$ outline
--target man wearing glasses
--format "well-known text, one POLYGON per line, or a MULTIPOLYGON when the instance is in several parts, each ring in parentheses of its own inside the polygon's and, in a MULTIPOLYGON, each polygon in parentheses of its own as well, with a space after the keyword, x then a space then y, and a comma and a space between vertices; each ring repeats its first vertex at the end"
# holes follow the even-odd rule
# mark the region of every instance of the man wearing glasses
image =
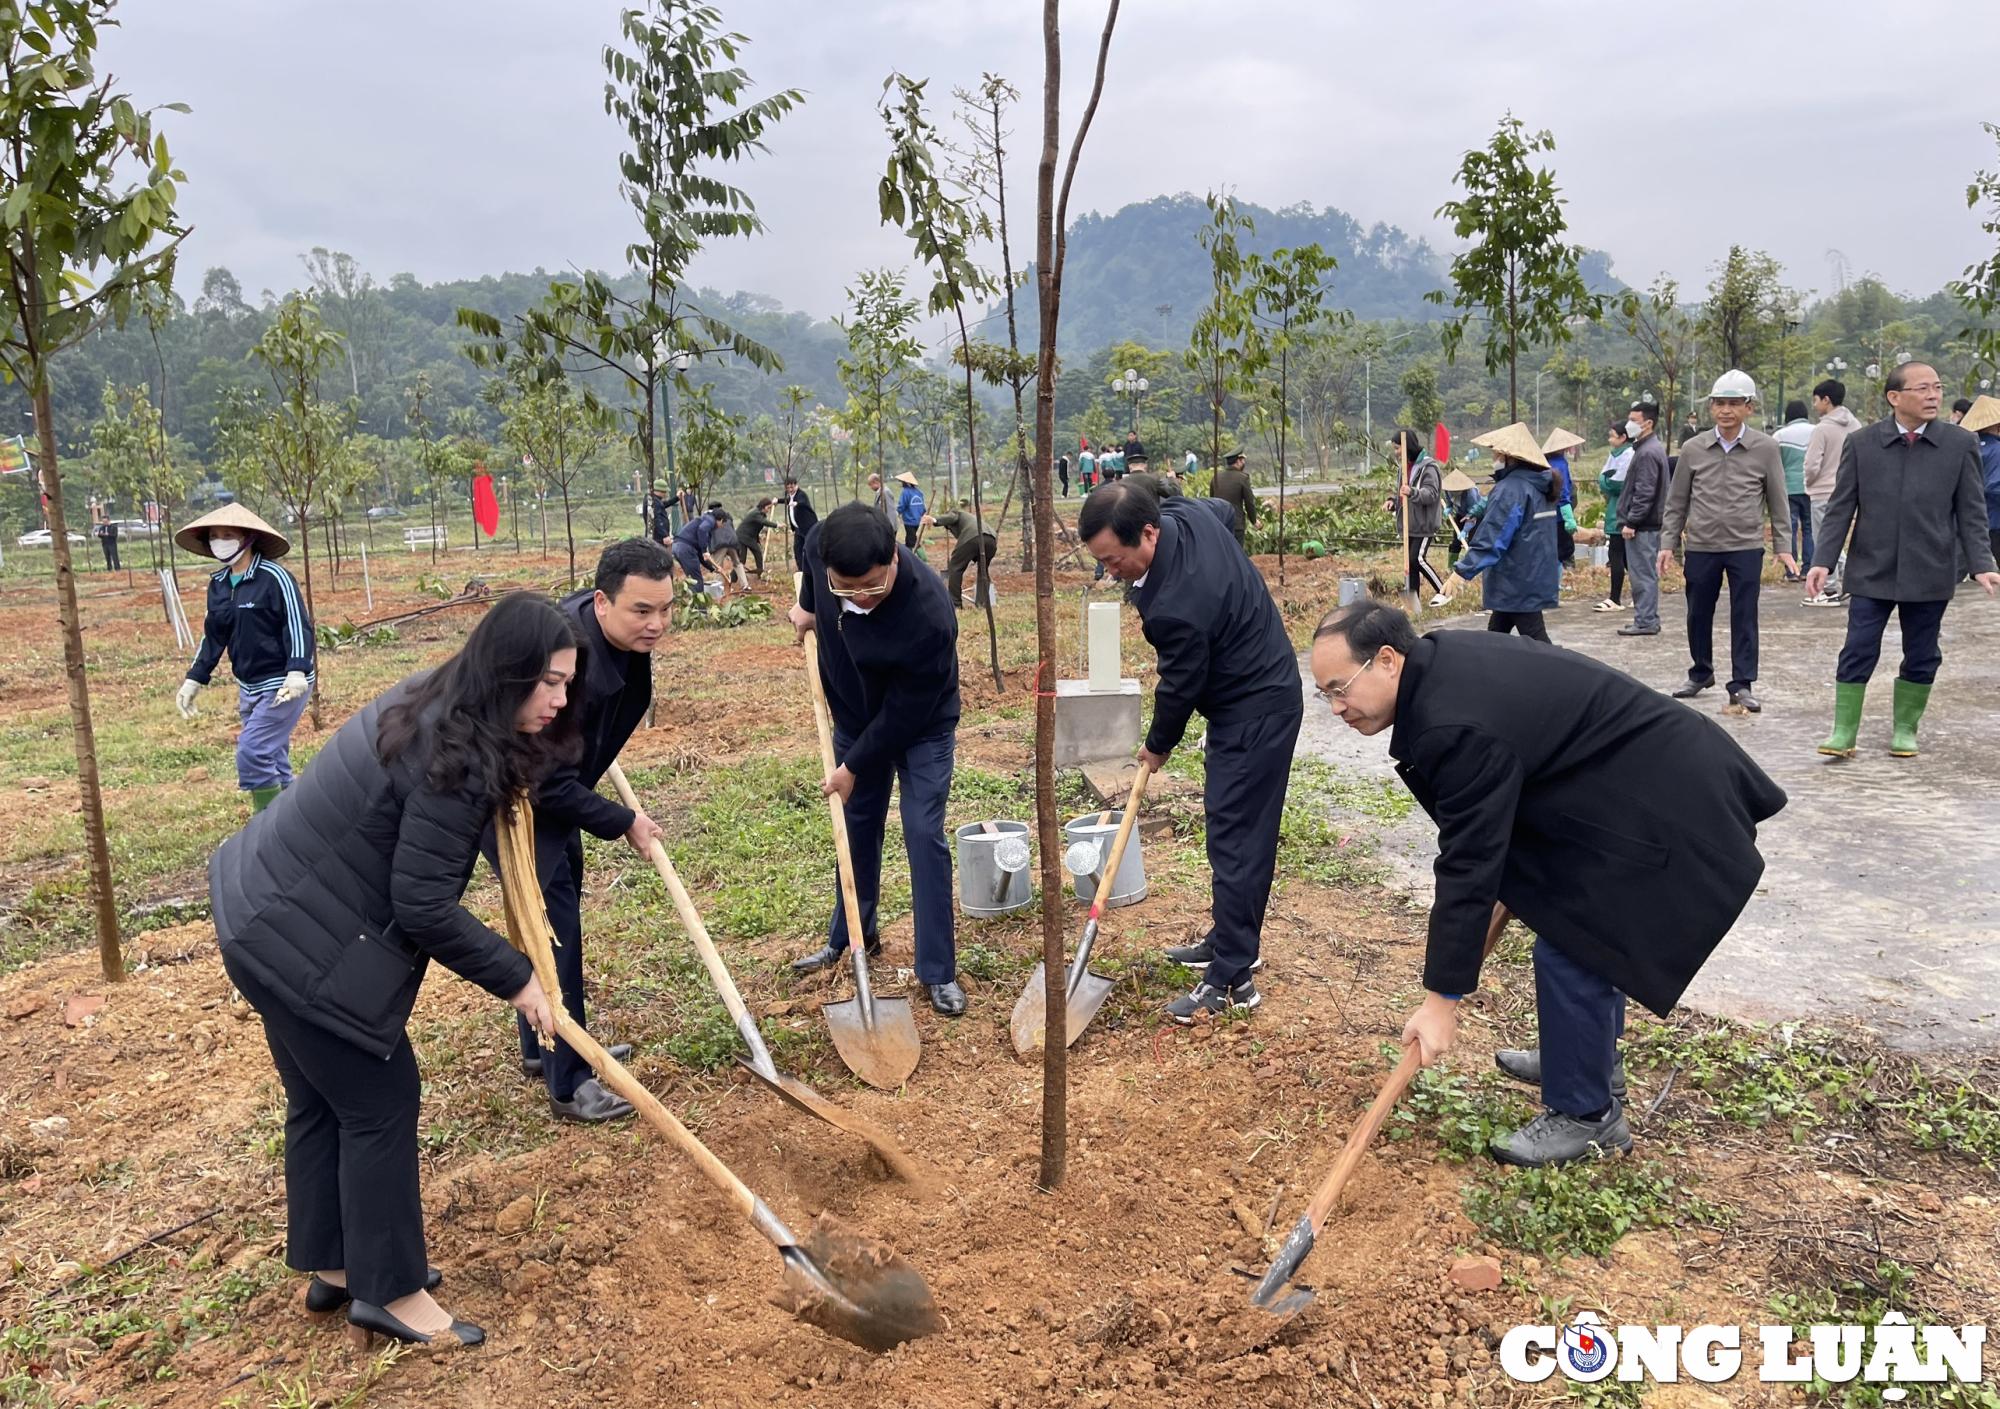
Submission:
POLYGON ((1229 507, 1216 499, 1158 498, 1147 477, 1105 484, 1088 497, 1079 518, 1079 537, 1100 564, 1128 586, 1147 641, 1159 653, 1153 719, 1139 756, 1146 765, 1161 770, 1198 709, 1207 720, 1204 798, 1208 858, 1212 873, 1211 928, 1197 943, 1166 950, 1168 960, 1204 971, 1196 987, 1165 1010, 1177 1024, 1255 1008, 1262 1001, 1251 975, 1261 964, 1261 929, 1273 880, 1279 832, 1292 755, 1304 712, 1296 656, 1267 585, 1231 536, 1229 507))
POLYGON ((1775 439, 1747 424, 1758 395, 1753 379, 1733 368, 1716 380, 1708 402, 1714 428, 1683 442, 1667 499, 1656 567, 1663 576, 1685 537, 1687 629, 1691 661, 1686 684, 1673 692, 1674 699, 1691 699, 1714 685, 1713 622, 1723 583, 1727 578, 1730 594, 1731 675, 1727 685, 1728 703, 1733 711, 1755 713, 1762 709, 1751 689, 1758 674, 1758 607, 1768 511, 1771 537, 1787 574, 1798 575, 1797 561, 1783 548, 1790 513, 1781 455, 1775 439))
POLYGON ((1534 958, 1540 1046, 1496 1054, 1502 1072, 1540 1088, 1546 1112, 1491 1145, 1501 1163, 1536 1167, 1629 1148, 1633 1139, 1622 1108, 1625 1078, 1616 1050, 1628 995, 1665 1017, 1748 902, 1764 869, 1755 828, 1785 805, 1785 795, 1714 721, 1678 706, 1625 674, 1586 656, 1482 631, 1440 630, 1420 639, 1402 611, 1370 600, 1331 612, 1316 629, 1309 664, 1320 694, 1341 721, 1365 737, 1390 732, 1389 753, 1404 784, 1440 828, 1421 1002, 1401 1034, 1427 1066, 1448 1051, 1456 1032, 1460 1003, 1477 985, 1490 925, 1512 913, 1537 935, 1534 958))
MULTIPOLYGON (((876 920, 886 819, 892 784, 900 783, 902 826, 911 875, 916 973, 937 1013, 962 1016, 967 1001, 956 976, 951 856, 944 829, 960 713, 956 612, 937 573, 898 541, 891 523, 866 502, 851 502, 831 512, 804 539, 799 601, 789 612, 800 642, 812 635, 832 721, 837 767, 823 778, 822 794, 842 797, 865 944, 871 959, 882 949, 876 920)), ((792 964, 794 973, 813 973, 840 963, 851 938, 837 884, 825 946, 792 964)))
POLYGON ((1843 759, 1855 756, 1866 687, 1879 658, 1882 635, 1892 609, 1899 616, 1903 660, 1893 688, 1893 728, 1889 751, 1896 758, 1916 757, 1918 729, 1942 658, 1939 641, 1942 618, 1953 597, 1962 560, 1990 597, 2000 586, 1988 533, 1978 437, 1939 418, 1943 387, 1937 372, 1925 363, 1909 362, 1891 369, 1884 384, 1891 415, 1846 437, 1807 580, 1808 598, 1819 594, 1845 546, 1848 556, 1843 579, 1850 601, 1846 638, 1835 671, 1835 728, 1818 752, 1843 759))

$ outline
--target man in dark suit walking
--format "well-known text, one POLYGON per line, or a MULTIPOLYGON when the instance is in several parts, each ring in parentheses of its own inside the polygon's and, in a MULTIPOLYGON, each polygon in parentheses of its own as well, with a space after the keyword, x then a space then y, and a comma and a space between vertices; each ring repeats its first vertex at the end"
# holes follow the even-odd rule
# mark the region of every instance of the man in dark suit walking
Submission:
POLYGON ((1988 534, 1978 438, 1960 427, 1939 420, 1943 386, 1934 368, 1914 361, 1891 369, 1884 387, 1893 414, 1846 437, 1807 580, 1808 599, 1819 594, 1845 546, 1849 559, 1843 581, 1850 600, 1846 639, 1836 667, 1834 730, 1818 752, 1844 758, 1855 756, 1866 686, 1879 659, 1883 632, 1892 609, 1899 617, 1904 655, 1894 687, 1891 756, 1916 757, 1918 729, 1942 658, 1939 641, 1942 618, 1954 594, 1962 560, 1990 596, 2000 587, 1988 534))
POLYGON ((818 517, 807 494, 800 486, 796 476, 788 473, 783 482, 787 523, 791 532, 791 554, 795 570, 803 568, 803 544, 807 533, 818 523, 818 517))
POLYGON ((1533 929, 1540 1049, 1499 1054, 1504 1072, 1541 1085, 1546 1112, 1492 1145, 1503 1163, 1537 1167, 1631 1146, 1616 1052, 1627 994, 1665 1017, 1741 912, 1764 870, 1755 828, 1785 805, 1785 795, 1718 725, 1598 661, 1544 644, 1478 631, 1442 630, 1420 639, 1403 612, 1373 601, 1336 609, 1316 629, 1310 664, 1320 695, 1346 724, 1365 736, 1393 730, 1388 748, 1402 780, 1440 829, 1423 985, 1428 993, 1403 1030, 1427 1065, 1446 1052, 1456 1032, 1459 1000, 1477 986, 1487 931, 1500 905, 1533 929))
POLYGON ((1192 992, 1168 1005, 1167 1014, 1180 1024, 1261 1003, 1251 972, 1261 966, 1261 932, 1272 882, 1289 769, 1304 710, 1295 654, 1275 604, 1261 576, 1229 536, 1229 510, 1214 500, 1171 499, 1163 503, 1144 478, 1103 485, 1085 500, 1078 534, 1097 561, 1128 586, 1147 640, 1159 654, 1153 720, 1139 753, 1143 764, 1162 769, 1197 709, 1208 719, 1204 797, 1208 857, 1212 873, 1211 929, 1198 943, 1167 951, 1166 958, 1205 973, 1192 992))

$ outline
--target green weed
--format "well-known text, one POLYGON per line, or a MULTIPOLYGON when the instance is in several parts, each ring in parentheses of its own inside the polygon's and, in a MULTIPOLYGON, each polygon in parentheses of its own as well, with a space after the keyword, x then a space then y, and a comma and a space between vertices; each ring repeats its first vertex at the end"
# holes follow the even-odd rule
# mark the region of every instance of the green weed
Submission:
POLYGON ((1460 1161, 1486 1156, 1494 1138, 1522 1126, 1534 1114, 1526 1101, 1494 1073, 1485 1073, 1476 1078, 1432 1066, 1421 1071, 1393 1112, 1387 1138, 1400 1141, 1422 1134, 1436 1139, 1448 1157, 1460 1161))
POLYGON ((1486 1171, 1463 1192, 1464 1211, 1488 1238, 1530 1253, 1604 1255, 1624 1234, 1641 1229, 1725 1225, 1729 1211, 1700 1197, 1658 1163, 1612 1157, 1534 1169, 1486 1171))
MULTIPOLYGON (((1807 1339, 1812 1325, 1859 1325, 1865 1329, 1862 1352, 1864 1366, 1876 1351, 1877 1329, 1884 1317, 1895 1311, 1917 1324, 1939 1320, 1917 1294, 1915 1273, 1891 1259, 1876 1264, 1876 1279, 1870 1283, 1849 1278, 1828 1286, 1788 1290, 1772 1296, 1767 1304, 1772 1314, 1791 1326, 1795 1340, 1807 1339)), ((2000 1393, 1991 1382, 1979 1384, 1958 1382, 1901 1384, 1897 1400, 1888 1400, 1883 1391, 1890 1387, 1858 1380, 1836 1384, 1818 1375, 1799 1392, 1806 1404, 1844 1409, 1880 1409, 1887 1403, 1931 1409, 2000 1409, 2000 1393)))

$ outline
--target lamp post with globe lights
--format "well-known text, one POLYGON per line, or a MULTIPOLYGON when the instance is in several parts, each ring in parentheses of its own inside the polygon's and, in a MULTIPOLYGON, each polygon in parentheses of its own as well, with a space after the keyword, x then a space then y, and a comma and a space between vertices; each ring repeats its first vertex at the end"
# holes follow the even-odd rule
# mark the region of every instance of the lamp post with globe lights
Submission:
POLYGON ((1137 433, 1140 397, 1151 388, 1149 379, 1138 374, 1137 370, 1128 368, 1120 376, 1113 379, 1111 385, 1114 391, 1128 396, 1129 414, 1128 425, 1133 435, 1137 433))

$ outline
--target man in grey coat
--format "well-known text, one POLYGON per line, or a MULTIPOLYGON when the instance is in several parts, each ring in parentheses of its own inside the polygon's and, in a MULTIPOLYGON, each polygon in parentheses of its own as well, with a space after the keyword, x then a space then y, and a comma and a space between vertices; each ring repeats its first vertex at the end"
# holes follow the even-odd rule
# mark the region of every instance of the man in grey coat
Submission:
POLYGON ((1685 537, 1687 628, 1691 661, 1687 683, 1672 693, 1676 699, 1691 699, 1713 685, 1713 618, 1725 577, 1730 589, 1731 675, 1726 688, 1731 709, 1755 714, 1762 707, 1750 690, 1758 672, 1758 606, 1768 513, 1776 555, 1789 574, 1798 574, 1797 561, 1783 548, 1790 508, 1780 453, 1775 439, 1747 424, 1758 393, 1750 375, 1733 368, 1716 380, 1708 400, 1714 428, 1683 442, 1667 498, 1657 567, 1663 574, 1685 537))
POLYGON ((1918 728, 1942 658, 1939 637, 1943 614, 1954 596, 1961 558, 1990 596, 2000 589, 2000 577, 1987 537, 1981 459, 1975 435, 1940 419, 1943 386, 1935 369, 1915 361, 1892 368, 1884 386, 1892 415, 1846 436, 1807 582, 1808 598, 1818 594, 1846 546, 1846 586, 1850 601, 1846 639, 1836 667, 1835 730, 1818 752, 1835 757, 1854 756, 1867 683, 1879 658, 1883 630, 1892 609, 1899 616, 1903 656, 1893 695, 1892 757, 1916 757, 1918 728))
POLYGON ((1245 455, 1233 449, 1224 455, 1222 464, 1214 474, 1209 496, 1230 505, 1235 513, 1230 528, 1239 546, 1243 545, 1247 525, 1257 521, 1258 510, 1254 488, 1245 467, 1245 455))

